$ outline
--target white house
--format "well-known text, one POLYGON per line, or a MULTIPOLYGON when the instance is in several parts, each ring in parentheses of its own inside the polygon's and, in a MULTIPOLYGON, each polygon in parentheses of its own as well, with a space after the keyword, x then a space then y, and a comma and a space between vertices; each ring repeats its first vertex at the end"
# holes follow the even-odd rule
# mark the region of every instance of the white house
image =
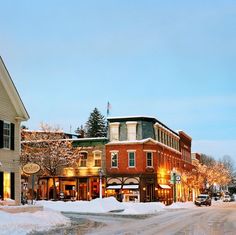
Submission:
POLYGON ((17 90, 3 61, 0 56, 0 195, 3 200, 10 199, 14 199, 18 205, 20 202, 21 188, 20 177, 20 128, 21 122, 29 119, 29 116, 24 106, 17 90))

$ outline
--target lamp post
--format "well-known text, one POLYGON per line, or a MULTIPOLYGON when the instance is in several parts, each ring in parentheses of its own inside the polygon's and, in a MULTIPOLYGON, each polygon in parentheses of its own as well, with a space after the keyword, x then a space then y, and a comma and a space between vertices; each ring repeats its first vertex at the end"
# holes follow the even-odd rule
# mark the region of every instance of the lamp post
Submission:
POLYGON ((174 202, 176 202, 176 171, 174 167, 172 171, 173 175, 173 194, 174 202))
POLYGON ((102 177, 104 172, 103 171, 101 167, 99 170, 99 198, 102 199, 102 177))

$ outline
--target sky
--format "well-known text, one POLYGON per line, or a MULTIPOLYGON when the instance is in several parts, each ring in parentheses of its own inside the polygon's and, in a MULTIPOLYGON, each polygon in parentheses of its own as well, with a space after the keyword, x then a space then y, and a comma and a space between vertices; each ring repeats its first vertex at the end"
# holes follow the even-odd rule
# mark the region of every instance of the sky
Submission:
POLYGON ((0 53, 7 67, 31 118, 25 125, 31 129, 39 129, 42 122, 73 132, 77 127, 84 124, 96 106, 105 117, 108 100, 111 105, 110 116, 129 116, 136 115, 153 116, 174 130, 182 130, 192 137, 192 151, 208 154, 216 158, 228 155, 236 160, 236 124, 236 81, 235 77, 236 47, 236 2, 232 0, 200 0, 196 1, 180 0, 173 1, 145 0, 111 0, 89 1, 74 0, 66 1, 61 0, 21 1, 14 0, 10 1, 1 1, 0 28, 0 53))

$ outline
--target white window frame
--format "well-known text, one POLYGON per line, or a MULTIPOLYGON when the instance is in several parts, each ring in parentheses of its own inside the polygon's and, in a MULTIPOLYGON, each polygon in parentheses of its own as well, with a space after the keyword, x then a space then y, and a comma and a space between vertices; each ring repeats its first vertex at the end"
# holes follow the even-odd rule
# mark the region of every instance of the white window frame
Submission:
POLYGON ((131 122, 126 122, 127 130, 127 140, 136 140, 137 130, 137 122, 133 121, 129 121, 131 122))
POLYGON ((146 167, 148 168, 149 167, 153 167, 153 152, 151 151, 147 151, 146 154, 146 167), (148 154, 151 154, 151 165, 148 165, 148 154))
POLYGON ((136 166, 136 152, 134 151, 128 151, 128 164, 129 168, 135 168, 136 166), (134 159, 133 158, 134 164, 132 167, 130 164, 130 154, 133 153, 134 159))
POLYGON ((112 151, 111 154, 111 168, 118 168, 118 152, 116 151, 112 151), (116 166, 113 166, 113 158, 115 154, 116 156, 116 162, 117 162, 116 166))
POLYGON ((114 122, 116 123, 110 123, 109 126, 110 132, 109 130, 110 134, 110 141, 119 141, 119 127, 120 123, 118 122, 114 122))
POLYGON ((10 150, 11 144, 11 126, 10 122, 4 121, 3 122, 3 148, 7 150, 10 150), (4 133, 6 129, 5 126, 5 124, 9 125, 9 135, 7 135, 4 133), (6 142, 4 141, 8 140, 8 142, 9 146, 6 146, 6 142))

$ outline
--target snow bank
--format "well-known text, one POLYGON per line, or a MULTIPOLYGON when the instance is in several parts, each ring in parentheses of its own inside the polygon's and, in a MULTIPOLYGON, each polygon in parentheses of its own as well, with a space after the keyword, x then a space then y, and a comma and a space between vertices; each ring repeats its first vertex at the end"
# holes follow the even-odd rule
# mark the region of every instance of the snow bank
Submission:
POLYGON ((173 203, 165 208, 169 209, 179 209, 188 208, 192 208, 196 207, 193 202, 175 202, 177 203, 173 203))
POLYGON ((123 204, 123 203, 118 202, 114 197, 108 197, 106 198, 100 199, 98 198, 91 201, 76 201, 72 202, 70 201, 66 202, 60 201, 53 202, 55 201, 39 201, 38 200, 37 205, 42 205, 46 208, 48 208, 59 211, 68 212, 89 213, 105 213, 116 210, 124 210, 125 208, 123 204))
POLYGON ((125 207, 124 213, 123 211, 122 214, 151 214, 159 212, 165 210, 166 206, 162 203, 158 202, 154 202, 150 203, 123 203, 125 207))
POLYGON ((0 234, 3 235, 24 235, 30 232, 35 231, 40 231, 52 229, 54 226, 69 225, 70 224, 70 220, 61 214, 57 212, 53 211, 40 211, 33 213, 16 213, 16 214, 0 211, 0 234))

